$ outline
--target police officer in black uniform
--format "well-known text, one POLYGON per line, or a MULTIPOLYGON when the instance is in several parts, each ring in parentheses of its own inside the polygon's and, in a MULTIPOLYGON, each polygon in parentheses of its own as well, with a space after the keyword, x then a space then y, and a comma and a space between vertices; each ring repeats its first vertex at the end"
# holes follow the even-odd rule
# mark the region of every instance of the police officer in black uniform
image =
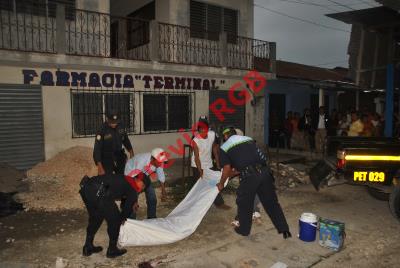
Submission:
POLYGON ((93 156, 95 163, 98 168, 98 175, 111 174, 123 174, 127 158, 122 145, 126 148, 130 154, 130 158, 132 158, 134 154, 132 146, 125 129, 120 123, 118 114, 115 112, 110 112, 107 117, 107 121, 102 125, 101 129, 97 132, 94 148, 93 156))
POLYGON ((127 178, 123 175, 115 175, 103 175, 90 178, 86 176, 81 180, 79 192, 86 207, 89 215, 86 238, 85 244, 83 248, 83 255, 86 256, 102 251, 102 247, 93 245, 93 241, 96 233, 105 219, 107 223, 107 230, 109 238, 109 245, 106 256, 112 258, 120 256, 126 253, 126 249, 118 249, 117 244, 120 227, 128 217, 137 207, 137 193, 127 178), (125 197, 125 202, 121 212, 114 201, 125 197))
POLYGON ((291 234, 283 212, 277 198, 275 190, 274 181, 269 169, 266 164, 266 157, 262 151, 257 147, 254 140, 249 137, 236 135, 236 130, 232 127, 227 127, 223 132, 225 142, 220 149, 220 162, 223 169, 220 181, 217 186, 220 191, 224 188, 224 184, 229 177, 240 175, 240 183, 237 192, 237 197, 236 201, 238 208, 238 214, 239 226, 234 229, 239 234, 245 236, 249 235, 251 230, 253 209, 255 196, 257 194, 266 212, 269 216, 278 232, 282 234, 285 239, 291 237, 291 234))

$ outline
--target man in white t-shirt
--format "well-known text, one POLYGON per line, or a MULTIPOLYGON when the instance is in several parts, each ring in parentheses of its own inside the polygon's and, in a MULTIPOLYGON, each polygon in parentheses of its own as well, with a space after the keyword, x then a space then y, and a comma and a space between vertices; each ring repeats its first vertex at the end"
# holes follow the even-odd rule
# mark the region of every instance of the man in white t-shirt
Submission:
MULTIPOLYGON (((215 166, 213 164, 212 155, 213 155, 215 159, 217 169, 220 170, 219 159, 218 151, 219 151, 218 143, 216 137, 216 133, 209 129, 209 125, 208 120, 206 116, 201 116, 197 125, 197 132, 192 141, 193 154, 191 160, 191 164, 193 172, 195 179, 202 178, 204 169, 211 169, 215 166)), ((219 193, 214 202, 214 204, 217 208, 224 209, 230 209, 231 207, 225 204, 222 195, 219 193)))
MULTIPOLYGON (((155 179, 155 175, 161 184, 162 198, 166 196, 165 185, 165 176, 163 168, 165 163, 168 160, 166 154, 163 149, 159 148, 154 148, 151 153, 147 153, 137 154, 126 163, 124 174, 127 180, 131 185, 139 193, 143 191, 145 192, 147 207, 147 216, 149 219, 156 218, 157 197, 154 189, 151 184, 151 179, 155 179)), ((136 214, 134 213, 129 217, 134 219, 136 218, 136 214)))

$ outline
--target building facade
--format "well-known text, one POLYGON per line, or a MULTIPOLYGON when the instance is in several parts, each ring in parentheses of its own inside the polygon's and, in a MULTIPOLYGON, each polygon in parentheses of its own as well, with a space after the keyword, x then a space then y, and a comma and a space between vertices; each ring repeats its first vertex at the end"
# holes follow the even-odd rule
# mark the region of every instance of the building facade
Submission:
MULTIPOLYGON (((177 148, 177 141, 185 132, 190 134, 190 129, 200 115, 208 115, 214 128, 231 124, 244 130, 247 135, 263 140, 264 119, 264 102, 249 101, 240 105, 230 102, 228 91, 235 84, 242 83, 242 89, 249 90, 243 78, 258 65, 263 65, 263 70, 258 73, 266 79, 274 79, 275 43, 253 39, 253 1, 206 1, 172 0, 140 1, 115 0, 111 1, 79 0, 58 1, 54 0, 30 1, 2 0, 0 24, 0 104, 1 108, 0 131, 0 161, 25 169, 64 150, 76 145, 93 146, 95 135, 109 110, 116 110, 120 114, 136 153, 145 152, 156 146, 168 149, 171 145, 177 148), (209 105, 222 98, 231 111, 225 114, 223 122, 209 110, 209 105)), ((172 149, 172 157, 180 157, 172 149)), ((259 92, 257 98, 263 97, 263 92, 259 92)))
POLYGON ((285 120, 288 112, 299 113, 302 117, 305 109, 309 109, 311 113, 312 117, 318 117, 319 107, 324 106, 327 113, 329 114, 334 110, 344 112, 355 109, 355 94, 359 89, 348 77, 348 70, 344 68, 338 67, 331 69, 283 61, 280 60, 276 62, 276 79, 269 82, 266 89, 264 101, 265 101, 264 130, 264 143, 275 146, 271 139, 272 130, 279 128, 283 134, 285 120), (279 127, 277 122, 280 122, 279 127))

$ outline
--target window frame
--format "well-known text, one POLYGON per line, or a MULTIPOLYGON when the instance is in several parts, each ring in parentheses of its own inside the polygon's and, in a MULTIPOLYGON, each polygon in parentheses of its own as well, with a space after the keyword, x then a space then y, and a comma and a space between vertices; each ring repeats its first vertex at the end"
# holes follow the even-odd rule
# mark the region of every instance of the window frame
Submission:
MULTIPOLYGON (((136 124, 135 117, 136 119, 135 91, 111 91, 76 89, 71 88, 70 91, 71 117, 71 124, 72 138, 81 138, 94 137, 101 126, 105 122, 106 118, 107 108, 107 95, 127 95, 129 99, 129 117, 128 119, 130 123, 127 125, 124 121, 124 126, 126 130, 128 135, 133 135, 136 131, 136 124), (75 105, 79 106, 81 104, 74 104, 74 96, 80 94, 96 94, 100 95, 101 99, 101 110, 98 115, 101 117, 101 121, 98 126, 96 124, 95 129, 85 130, 89 127, 85 125, 82 128, 83 132, 77 132, 75 126, 76 122, 80 120, 78 116, 86 116, 86 113, 75 113, 75 105)), ((84 102, 83 101, 83 105, 90 106, 84 102)))
POLYGON ((212 3, 212 4, 205 2, 197 0, 190 0, 189 7, 189 19, 190 37, 195 38, 204 39, 212 41, 219 41, 219 36, 216 40, 215 34, 225 32, 225 10, 236 11, 236 33, 231 33, 227 32, 228 38, 228 43, 236 44, 236 37, 239 36, 239 26, 240 10, 230 8, 220 5, 212 3), (191 18, 192 13, 191 10, 191 6, 193 2, 199 3, 205 5, 205 24, 204 22, 205 29, 200 30, 192 27, 191 18), (208 6, 217 7, 221 9, 221 29, 218 31, 210 31, 208 28, 209 21, 208 18, 208 6))
MULTIPOLYGON (((56 0, 11 0, 7 1, 11 4, 11 8, 0 9, 5 10, 11 12, 21 14, 33 15, 34 16, 52 18, 56 18, 57 12, 56 6, 58 1, 56 0), (42 10, 36 8, 30 9, 25 8, 26 3, 31 3, 33 7, 36 5, 37 6, 45 8, 42 10), (24 8, 20 8, 22 4, 24 8)), ((65 15, 66 19, 71 21, 75 20, 76 12, 76 0, 65 0, 69 2, 64 3, 66 8, 65 11, 65 15)))
POLYGON ((149 21, 155 19, 155 12, 156 6, 155 1, 152 1, 131 13, 127 17, 126 33, 127 41, 127 50, 133 49, 149 44, 150 40, 150 26, 149 21), (140 35, 140 40, 136 42, 131 40, 136 37, 140 35), (145 12, 149 10, 153 11, 149 17, 145 12), (140 24, 135 27, 131 25, 136 23, 140 24), (140 34, 133 34, 138 33, 140 34))
POLYGON ((140 125, 140 134, 154 134, 169 133, 173 133, 180 132, 180 129, 170 129, 169 122, 169 113, 168 109, 169 99, 170 96, 188 96, 188 115, 189 113, 188 120, 189 120, 188 124, 188 128, 185 128, 184 131, 188 131, 191 130, 194 119, 195 113, 194 115, 195 107, 194 108, 195 100, 195 92, 188 92, 184 91, 180 92, 158 92, 142 91, 140 97, 140 103, 142 108, 140 110, 140 116, 141 120, 140 125), (166 96, 165 100, 166 116, 166 130, 157 130, 145 131, 144 126, 144 95, 159 95, 166 96))
POLYGON ((168 117, 170 113, 169 112, 168 101, 170 96, 187 96, 188 100, 188 128, 184 129, 184 131, 190 131, 194 122, 196 107, 196 91, 192 90, 172 91, 168 92, 158 91, 137 90, 129 89, 131 90, 123 89, 103 90, 83 88, 82 89, 70 88, 70 96, 71 134, 72 138, 85 138, 94 137, 101 126, 106 119, 106 94, 128 94, 130 97, 129 113, 130 129, 126 124, 125 126, 128 135, 145 135, 152 134, 175 133, 180 132, 180 129, 170 129, 168 117), (91 129, 92 133, 84 133, 85 126, 83 129, 83 133, 77 133, 74 122, 80 119, 76 118, 80 114, 74 112, 74 106, 75 105, 73 98, 74 94, 83 94, 81 93, 98 94, 102 95, 101 102, 101 121, 95 130, 91 129), (144 131, 144 106, 143 95, 147 95, 145 94, 161 95, 165 96, 165 107, 167 115, 165 119, 166 126, 166 130, 158 130, 144 131))

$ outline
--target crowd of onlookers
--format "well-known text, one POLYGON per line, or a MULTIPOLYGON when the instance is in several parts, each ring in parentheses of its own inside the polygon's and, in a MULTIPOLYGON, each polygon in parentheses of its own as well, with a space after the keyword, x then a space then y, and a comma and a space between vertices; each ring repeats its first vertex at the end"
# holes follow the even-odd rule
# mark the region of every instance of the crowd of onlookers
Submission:
MULTIPOLYGON (((383 136, 385 122, 384 117, 377 113, 364 111, 365 112, 353 111, 340 112, 333 110, 329 116, 325 111, 324 107, 321 106, 318 112, 311 113, 310 109, 305 109, 303 115, 297 112, 289 111, 284 122, 278 119, 276 113, 272 112, 270 118, 270 147, 276 147, 278 146, 283 148, 307 150, 315 150, 322 153, 324 143, 326 136, 345 136, 376 137, 383 136)), ((399 117, 394 114, 394 135, 398 136, 400 131, 399 122, 399 117)))

